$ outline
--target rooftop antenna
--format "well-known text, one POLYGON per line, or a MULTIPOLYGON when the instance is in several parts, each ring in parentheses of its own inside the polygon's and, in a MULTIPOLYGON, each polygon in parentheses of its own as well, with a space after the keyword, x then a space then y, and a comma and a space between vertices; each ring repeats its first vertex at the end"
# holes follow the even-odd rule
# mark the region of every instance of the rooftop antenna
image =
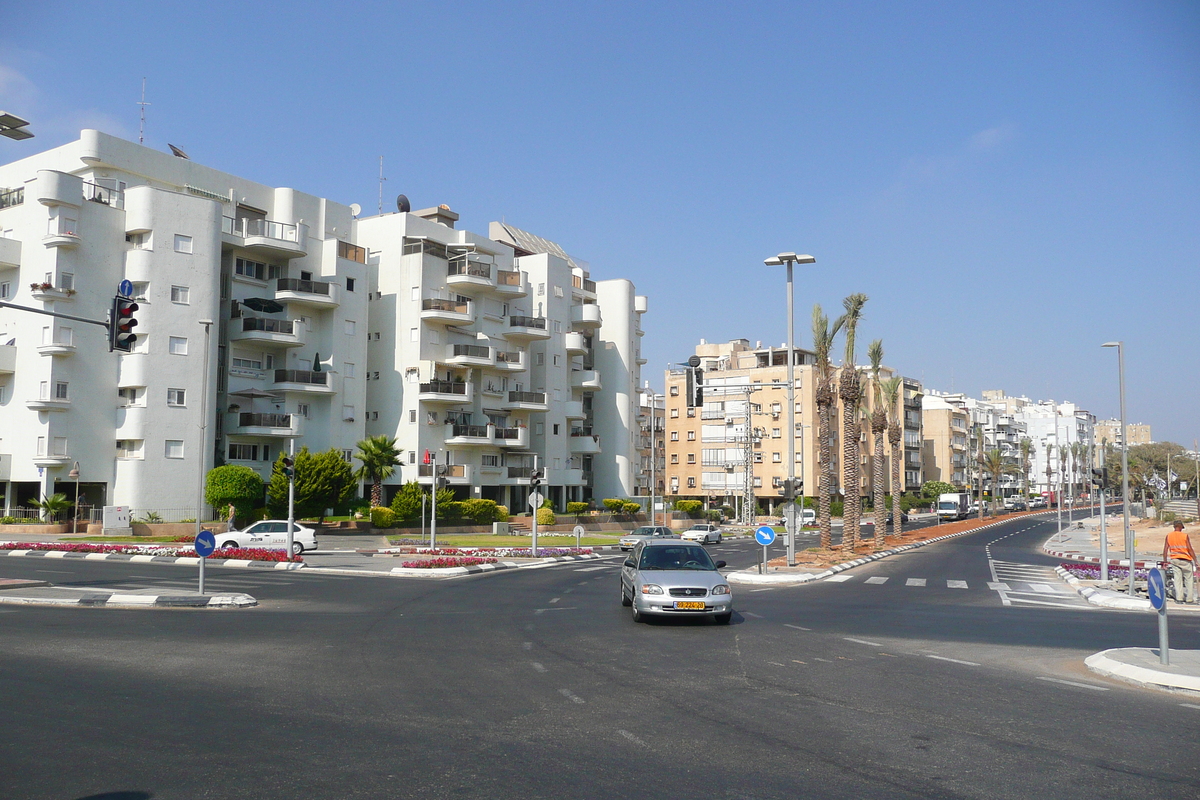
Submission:
POLYGON ((146 78, 143 76, 141 96, 141 100, 138 104, 140 107, 139 143, 144 145, 145 107, 150 104, 145 101, 145 94, 146 78))
POLYGON ((383 172, 383 163, 384 159, 382 155, 379 158, 380 169, 379 174, 379 198, 378 211, 379 215, 382 215, 382 209, 383 183, 386 179, 383 172))

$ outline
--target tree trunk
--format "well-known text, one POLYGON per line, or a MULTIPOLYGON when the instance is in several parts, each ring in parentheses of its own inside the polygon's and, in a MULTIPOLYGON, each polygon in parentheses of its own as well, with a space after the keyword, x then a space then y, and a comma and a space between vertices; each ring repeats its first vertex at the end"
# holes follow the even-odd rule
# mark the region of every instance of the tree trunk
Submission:
POLYGON ((857 402, 861 391, 857 372, 851 367, 843 367, 840 376, 839 394, 842 401, 843 433, 843 485, 844 508, 843 547, 852 550, 859 544, 861 509, 859 427, 857 417, 857 402))
MULTIPOLYGON (((873 437, 874 453, 873 476, 872 482, 875 524, 874 548, 879 550, 886 540, 886 511, 884 497, 884 439, 886 432, 886 411, 877 408, 872 415, 871 428, 873 437)), ((899 508, 894 508, 893 518, 898 517, 899 508)))
POLYGON ((902 440, 902 432, 898 426, 891 425, 888 434, 891 446, 892 460, 891 468, 892 476, 893 522, 893 535, 898 538, 902 536, 903 529, 902 520, 902 510, 900 506, 900 499, 903 492, 903 484, 901 483, 900 444, 902 440))
POLYGON ((372 483, 371 498, 372 507, 378 507, 382 505, 382 485, 381 481, 377 479, 372 483))
POLYGON ((832 447, 830 441, 832 391, 826 382, 817 388, 818 422, 818 431, 820 458, 818 500, 818 523, 820 534, 820 544, 823 549, 830 549, 832 545, 832 535, 830 495, 832 471, 832 447))

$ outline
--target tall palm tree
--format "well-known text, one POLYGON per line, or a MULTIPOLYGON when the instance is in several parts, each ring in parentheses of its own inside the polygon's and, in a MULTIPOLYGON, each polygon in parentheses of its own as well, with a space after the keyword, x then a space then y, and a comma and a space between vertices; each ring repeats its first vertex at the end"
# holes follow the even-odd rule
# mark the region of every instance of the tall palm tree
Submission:
POLYGON ((870 418, 870 426, 874 451, 873 474, 872 483, 875 526, 874 544, 877 549, 881 547, 886 537, 886 512, 884 500, 884 443, 888 422, 888 413, 884 405, 880 374, 880 370, 883 358, 882 340, 876 339, 868 346, 868 355, 871 365, 872 406, 870 418))
POLYGON ((900 449, 902 435, 900 401, 902 377, 896 376, 883 381, 881 389, 888 417, 888 439, 891 449, 891 486, 893 518, 893 535, 899 538, 902 534, 902 512, 900 501, 902 495, 900 449))
POLYGON ((844 514, 843 543, 853 550, 859 542, 861 510, 860 439, 858 420, 858 408, 862 393, 861 378, 855 366, 856 327, 862 317, 862 309, 868 299, 865 294, 855 293, 843 299, 844 312, 840 320, 845 328, 845 355, 840 375, 838 393, 842 403, 843 477, 844 514))
POLYGON ((1068 445, 1060 445, 1058 448, 1059 470, 1059 482, 1060 494, 1065 496, 1059 498, 1060 506, 1068 493, 1066 487, 1069 483, 1068 470, 1070 449, 1068 445))
POLYGON ((396 447, 396 439, 385 435, 370 436, 356 443, 358 450, 355 457, 363 464, 354 477, 371 483, 371 503, 373 507, 382 505, 382 481, 392 476, 396 466, 400 464, 400 454, 396 447))
POLYGON ((1030 438, 1024 437, 1019 441, 1020 465, 1020 471, 1023 478, 1023 491, 1022 502, 1028 502, 1028 487, 1032 456, 1035 450, 1036 446, 1030 438))
POLYGON ((1019 470, 1016 466, 1007 461, 999 447, 986 451, 983 455, 982 470, 991 475, 992 489, 992 499, 993 511, 998 510, 997 501, 1000 494, 1000 484, 1003 475, 1014 474, 1019 470))
POLYGON ((1087 446, 1085 443, 1077 441, 1071 445, 1072 450, 1073 478, 1076 489, 1072 496, 1077 496, 1083 492, 1084 484, 1084 478, 1086 474, 1087 446))
POLYGON ((818 435, 820 463, 817 518, 820 535, 820 546, 826 549, 832 548, 832 530, 830 510, 830 498, 833 473, 831 433, 832 429, 831 411, 836 399, 833 389, 833 369, 830 356, 835 337, 841 325, 840 319, 831 326, 827 316, 818 304, 813 307, 812 319, 814 360, 814 384, 815 400, 818 411, 818 435))

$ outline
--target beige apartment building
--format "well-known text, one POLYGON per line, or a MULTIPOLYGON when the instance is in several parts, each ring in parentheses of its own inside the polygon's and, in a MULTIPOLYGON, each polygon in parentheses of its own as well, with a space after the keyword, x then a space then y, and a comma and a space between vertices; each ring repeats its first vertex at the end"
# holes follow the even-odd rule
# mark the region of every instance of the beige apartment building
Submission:
POLYGON ((938 396, 927 396, 923 399, 924 407, 922 411, 923 433, 922 454, 925 480, 948 482, 959 488, 965 488, 969 482, 968 470, 970 423, 970 412, 962 405, 949 402, 938 396))
MULTIPOLYGON (((724 343, 711 344, 701 341, 694 351, 700 362, 702 403, 695 404, 695 373, 686 367, 667 371, 665 385, 665 492, 668 497, 704 500, 709 507, 729 506, 737 512, 745 501, 748 483, 756 502, 770 514, 780 505, 782 483, 788 476, 787 436, 794 436, 795 476, 803 480, 805 496, 816 496, 818 476, 817 418, 814 391, 814 353, 795 348, 795 430, 787 431, 787 347, 753 347, 743 338, 724 343)), ((907 490, 918 490, 922 479, 920 451, 920 385, 906 378, 903 404, 905 435, 903 475, 907 490)), ((864 494, 871 488, 873 449, 869 425, 864 422, 861 475, 864 494)), ((841 410, 838 406, 832 438, 836 480, 834 494, 842 492, 841 451, 841 410)), ((890 480, 890 446, 885 443, 885 491, 890 480)), ((869 410, 872 398, 865 397, 864 406, 869 410)), ((895 373, 884 367, 884 378, 895 373)))
MULTIPOLYGON (((1104 441, 1117 446, 1121 445, 1121 424, 1119 419, 1109 419, 1095 422, 1095 439, 1098 444, 1104 441)), ((1126 425, 1130 446, 1142 444, 1152 444, 1151 425, 1138 423, 1126 425)))

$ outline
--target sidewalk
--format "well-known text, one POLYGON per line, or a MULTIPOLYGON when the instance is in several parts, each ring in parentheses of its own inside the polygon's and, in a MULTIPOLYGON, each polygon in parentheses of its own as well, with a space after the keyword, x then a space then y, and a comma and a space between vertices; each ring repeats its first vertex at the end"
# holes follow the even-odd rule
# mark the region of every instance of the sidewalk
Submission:
POLYGON ((1162 665, 1158 648, 1118 648, 1099 652, 1084 660, 1087 667, 1098 674, 1151 688, 1200 696, 1200 651, 1170 649, 1169 654, 1170 665, 1162 665))
POLYGON ((0 604, 36 604, 105 607, 152 607, 243 608, 257 605, 257 599, 247 594, 203 594, 173 589, 171 595, 161 594, 159 589, 147 589, 112 591, 85 587, 58 587, 43 581, 15 579, 0 579, 0 604))

